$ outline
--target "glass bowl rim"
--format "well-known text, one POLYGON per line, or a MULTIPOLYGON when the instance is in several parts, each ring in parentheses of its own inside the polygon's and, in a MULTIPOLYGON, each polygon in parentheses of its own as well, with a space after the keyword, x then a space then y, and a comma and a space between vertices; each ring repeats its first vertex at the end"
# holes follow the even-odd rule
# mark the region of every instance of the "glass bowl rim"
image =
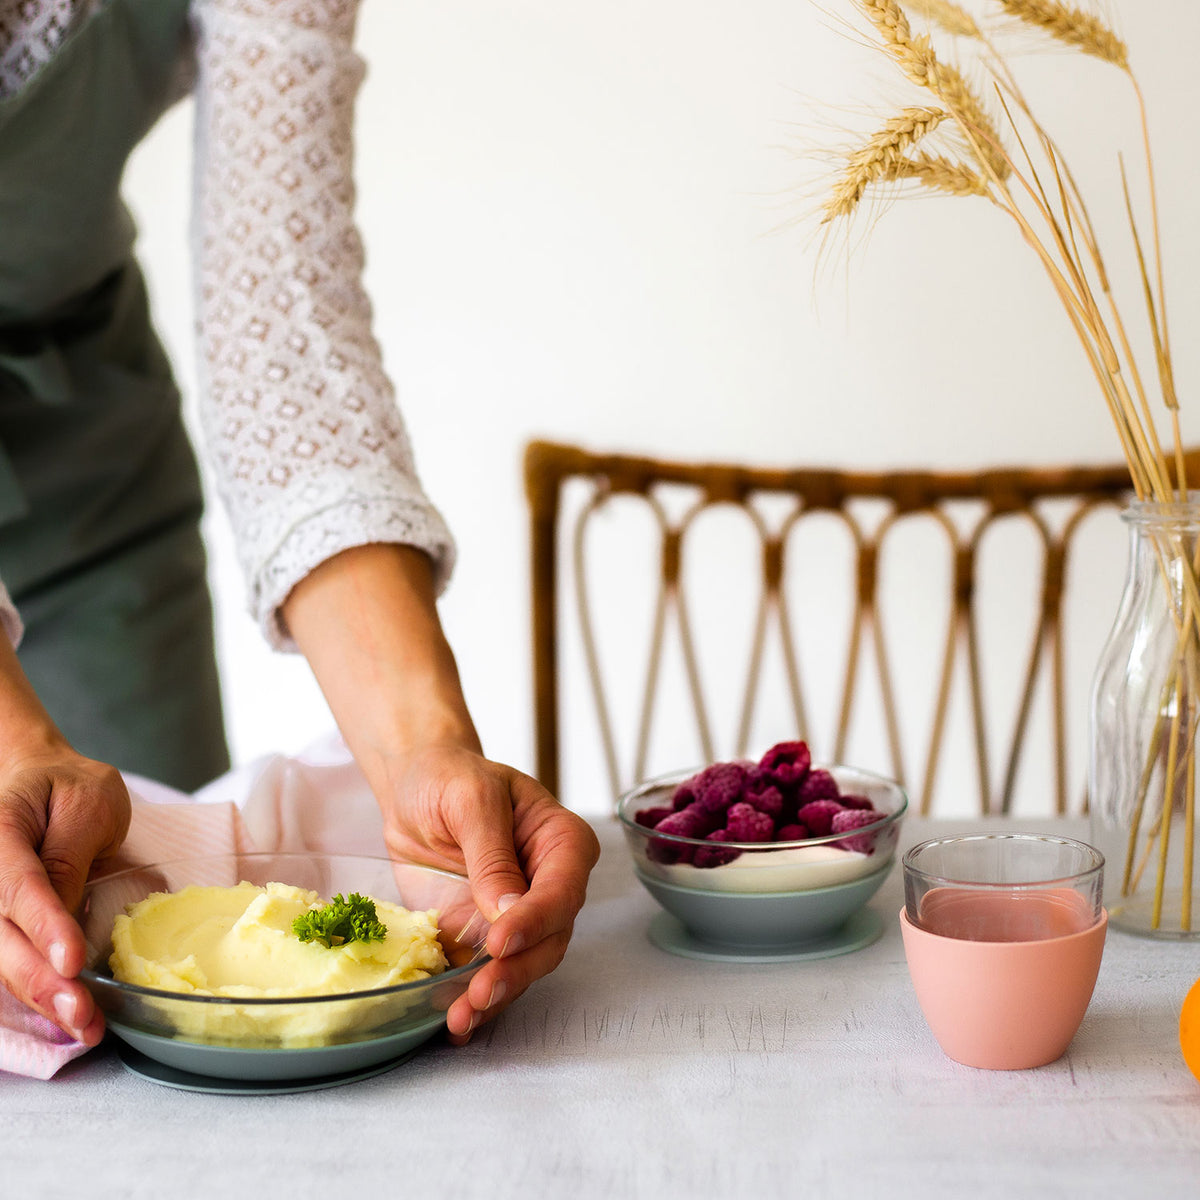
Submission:
MULTIPOLYGON (((798 840, 761 842, 720 842, 719 846, 760 854, 768 851, 816 846, 844 841, 849 838, 875 834, 898 822, 910 804, 905 787, 897 781, 872 771, 845 764, 814 763, 811 769, 851 772, 871 782, 894 790, 900 798, 899 806, 878 821, 846 831, 798 840)), ((623 793, 618 800, 616 815, 627 831, 632 831, 647 839, 651 837, 684 846, 712 848, 714 843, 706 839, 700 839, 662 832, 639 824, 628 815, 627 808, 638 796, 656 789, 682 783, 707 768, 702 766, 690 769, 670 772, 646 779, 623 793)))
MULTIPOLYGON (((217 996, 166 990, 128 983, 86 965, 77 977, 87 986, 122 994, 193 1003, 258 1007, 351 1001, 400 995, 452 981, 469 972, 473 973, 492 959, 491 955, 482 949, 476 951, 469 962, 425 978, 382 987, 351 992, 314 995, 258 997, 217 996)), ((133 866, 88 880, 78 907, 82 906, 90 891, 98 885, 150 870, 158 870, 180 865, 231 860, 297 858, 310 862, 323 859, 349 859, 383 865, 411 867, 426 873, 469 884, 466 876, 420 863, 352 852, 320 851, 232 851, 203 855, 186 856, 133 866)))
POLYGON ((1063 835, 1008 831, 985 831, 971 834, 949 834, 925 840, 910 847, 901 858, 902 874, 906 879, 911 876, 926 882, 948 887, 1011 891, 1027 889, 1035 890, 1087 881, 1103 871, 1106 858, 1097 848, 1083 841, 1063 835), (988 881, 959 878, 953 875, 935 873, 914 865, 915 858, 930 847, 947 843, 1000 842, 1006 841, 1066 846, 1084 853, 1091 864, 1080 871, 1033 880, 1013 881, 988 881))

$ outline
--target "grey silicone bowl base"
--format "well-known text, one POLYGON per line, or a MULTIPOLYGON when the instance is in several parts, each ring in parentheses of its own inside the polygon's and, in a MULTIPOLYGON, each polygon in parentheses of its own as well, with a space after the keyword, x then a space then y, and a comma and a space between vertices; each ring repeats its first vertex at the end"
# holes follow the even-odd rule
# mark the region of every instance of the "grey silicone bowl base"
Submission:
POLYGON ((885 921, 873 909, 865 908, 855 913, 837 930, 808 942, 788 947, 759 947, 743 949, 709 943, 694 937, 678 919, 665 912, 657 913, 648 926, 648 938, 661 949, 678 956, 705 961, 739 963, 795 962, 833 957, 856 951, 877 941, 884 931, 885 921))
POLYGON ((358 1042, 319 1047, 247 1049, 189 1042, 134 1030, 110 1019, 109 1028, 115 1036, 146 1057, 175 1070, 217 1081, 230 1080, 236 1083, 284 1083, 295 1080, 312 1081, 324 1077, 364 1071, 382 1064, 394 1062, 420 1046, 445 1025, 444 1013, 400 1033, 358 1042))
POLYGON ((115 1039, 117 1056, 128 1071, 151 1082, 181 1090, 210 1094, 255 1096, 297 1093, 332 1088, 374 1077, 393 1070, 417 1053, 416 1048, 393 1059, 357 1070, 315 1077, 284 1080, 236 1080, 197 1074, 169 1066, 145 1055, 120 1039, 115 1039))
POLYGON ((843 930, 852 917, 866 906, 892 870, 895 861, 890 859, 868 875, 834 885, 790 892, 757 892, 717 891, 679 885, 648 873, 635 865, 635 875, 661 907, 684 925, 692 940, 735 953, 739 951, 762 955, 798 950, 843 930))

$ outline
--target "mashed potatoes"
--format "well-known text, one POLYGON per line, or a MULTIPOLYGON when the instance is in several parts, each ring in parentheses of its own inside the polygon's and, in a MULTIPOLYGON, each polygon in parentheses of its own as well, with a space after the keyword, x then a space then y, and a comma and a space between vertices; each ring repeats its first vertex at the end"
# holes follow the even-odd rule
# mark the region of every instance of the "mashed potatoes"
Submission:
MULTIPOLYGON (((292 920, 323 903, 316 893, 274 882, 262 887, 243 882, 232 888, 191 886, 178 892, 152 894, 115 919, 109 963, 115 977, 123 982, 194 996, 213 996, 237 999, 311 997, 361 992, 422 979, 445 970, 447 962, 438 939, 437 912, 412 912, 385 901, 375 901, 379 919, 388 930, 383 941, 353 941, 331 947, 299 940, 292 930, 292 920)), ((181 1035, 239 1041, 248 1033, 289 1045, 318 1045, 371 1016, 363 1008, 363 1001, 288 1006, 174 1005, 169 1018, 181 1035)))

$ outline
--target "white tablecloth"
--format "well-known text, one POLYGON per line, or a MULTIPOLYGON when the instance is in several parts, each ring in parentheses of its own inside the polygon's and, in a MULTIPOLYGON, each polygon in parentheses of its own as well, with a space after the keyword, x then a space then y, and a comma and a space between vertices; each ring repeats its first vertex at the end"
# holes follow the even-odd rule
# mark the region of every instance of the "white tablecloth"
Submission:
MULTIPOLYGON (((1200 1084, 1186 1071, 1177 1042, 1178 1007, 1200 971, 1200 945, 1162 943, 1111 932, 1092 1006, 1066 1057, 1037 1071, 1002 1073, 963 1068, 943 1056, 924 1024, 908 980, 896 917, 903 896, 898 867, 872 904, 888 921, 881 941, 848 956, 796 964, 728 965, 688 960, 659 951, 645 936, 656 906, 635 880, 616 825, 599 824, 604 851, 566 961, 463 1050, 437 1042, 386 1075, 333 1089, 284 1096, 234 1097, 183 1092, 129 1074, 107 1045, 70 1065, 50 1082, 0 1076, 0 1195, 7 1197, 376 1197, 584 1198, 845 1197, 1161 1200, 1200 1197, 1200 1084)), ((911 819, 903 832, 906 845, 952 826, 911 819)))

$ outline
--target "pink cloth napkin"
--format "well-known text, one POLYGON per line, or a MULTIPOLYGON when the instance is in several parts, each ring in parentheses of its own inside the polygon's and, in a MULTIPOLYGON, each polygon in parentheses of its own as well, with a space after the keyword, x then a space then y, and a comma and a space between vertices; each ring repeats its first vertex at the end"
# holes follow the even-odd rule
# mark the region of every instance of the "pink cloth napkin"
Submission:
MULTIPOLYGON (((92 875, 202 854, 313 850, 385 855, 381 815, 367 784, 339 737, 333 734, 295 757, 269 756, 227 774, 191 796, 138 776, 125 775, 134 807, 129 835, 116 857, 105 861, 92 875)), ((88 1049, 0 988, 0 1070, 46 1080, 88 1049)))

